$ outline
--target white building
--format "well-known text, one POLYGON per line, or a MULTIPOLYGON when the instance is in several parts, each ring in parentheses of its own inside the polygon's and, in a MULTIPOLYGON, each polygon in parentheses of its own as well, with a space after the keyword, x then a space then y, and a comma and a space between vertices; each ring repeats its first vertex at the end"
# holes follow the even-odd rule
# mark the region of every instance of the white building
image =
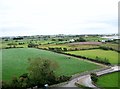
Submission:
POLYGON ((72 42, 76 41, 73 39, 68 40, 71 42, 72 42))

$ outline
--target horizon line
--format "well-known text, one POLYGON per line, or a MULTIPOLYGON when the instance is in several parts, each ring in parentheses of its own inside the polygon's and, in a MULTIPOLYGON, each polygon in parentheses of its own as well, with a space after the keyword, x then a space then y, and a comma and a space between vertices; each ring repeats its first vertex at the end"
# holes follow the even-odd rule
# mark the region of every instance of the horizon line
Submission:
POLYGON ((112 34, 117 35, 119 33, 94 33, 90 34, 92 33, 88 34, 87 33, 85 34, 41 34, 37 35, 39 34, 33 35, 16 35, 4 36, 0 36, 1 37, 13 37, 26 36, 49 36, 62 35, 114 35, 112 34))

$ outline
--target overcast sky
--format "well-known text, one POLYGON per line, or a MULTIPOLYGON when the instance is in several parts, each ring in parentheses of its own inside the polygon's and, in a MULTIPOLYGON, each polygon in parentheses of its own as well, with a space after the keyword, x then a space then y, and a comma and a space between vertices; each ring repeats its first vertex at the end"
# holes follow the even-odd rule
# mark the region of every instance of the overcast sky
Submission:
POLYGON ((113 33, 117 33, 118 31, 118 1, 120 0, 0 0, 0 36, 8 36, 27 35, 42 35, 51 34, 49 35, 56 34, 100 34, 113 33))

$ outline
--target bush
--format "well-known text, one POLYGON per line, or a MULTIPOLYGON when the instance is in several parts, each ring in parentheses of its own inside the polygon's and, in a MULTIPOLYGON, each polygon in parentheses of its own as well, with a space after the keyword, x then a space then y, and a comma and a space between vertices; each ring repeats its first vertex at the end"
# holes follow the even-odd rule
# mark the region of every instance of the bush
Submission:
POLYGON ((38 44, 30 43, 28 45, 29 48, 36 47, 40 46, 38 44))
POLYGON ((56 82, 59 83, 64 82, 70 80, 71 76, 66 76, 62 75, 64 76, 60 76, 56 78, 56 82))
POLYGON ((75 42, 86 42, 86 40, 84 38, 80 37, 80 38, 75 40, 75 42))
POLYGON ((64 51, 67 51, 67 48, 63 48, 64 51))
POLYGON ((58 39, 58 41, 64 41, 64 39, 58 39))
POLYGON ((56 67, 57 69, 58 65, 57 66, 56 62, 51 61, 47 59, 36 58, 36 59, 30 61, 30 65, 28 69, 29 69, 29 77, 31 81, 32 86, 33 85, 38 85, 36 86, 41 87, 45 85, 43 84, 54 84, 56 80, 55 81, 56 77, 54 71, 56 67))
POLYGON ((2 89, 9 89, 10 86, 7 82, 3 81, 2 82, 2 89))
POLYGON ((51 51, 59 52, 63 51, 62 50, 61 46, 59 49, 58 47, 54 48, 49 47, 48 49, 51 51))
POLYGON ((98 81, 98 77, 96 73, 91 73, 90 76, 91 76, 91 80, 95 83, 98 81))

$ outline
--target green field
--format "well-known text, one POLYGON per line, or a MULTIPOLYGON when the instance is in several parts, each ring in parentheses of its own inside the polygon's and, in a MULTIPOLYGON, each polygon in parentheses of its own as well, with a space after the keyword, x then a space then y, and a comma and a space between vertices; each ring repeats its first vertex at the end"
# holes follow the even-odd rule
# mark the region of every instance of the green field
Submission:
POLYGON ((103 47, 111 48, 115 50, 119 50, 119 46, 120 47, 118 44, 111 43, 108 43, 100 45, 103 47))
POLYGON ((107 51, 109 50, 105 51, 107 50, 96 49, 94 50, 88 50, 76 51, 72 51, 66 52, 66 53, 78 55, 85 56, 86 57, 95 59, 96 57, 97 56, 102 59, 105 60, 103 59, 107 58, 111 64, 118 64, 118 53, 114 51, 109 51, 111 50, 107 51))
MULTIPOLYGON (((99 77, 97 84, 98 86, 103 87, 107 87, 105 88, 109 87, 118 87, 119 80, 118 82, 119 78, 118 75, 120 75, 120 72, 118 72, 114 73, 105 75, 99 77)), ((112 88, 114 89, 116 88, 112 88)))
POLYGON ((81 73, 82 72, 91 70, 99 68, 100 68, 102 67, 95 64, 85 61, 72 57, 71 56, 69 60, 69 56, 67 56, 60 54, 48 51, 42 50, 31 48, 15 48, 17 49, 13 48, 15 49, 3 49, 2 52, 2 79, 5 80, 9 80, 13 77, 16 76, 20 76, 22 74, 27 72, 27 68, 29 64, 28 63, 28 58, 34 58, 38 57, 45 58, 56 61, 57 62, 59 66, 57 70, 56 71, 56 75, 72 75, 77 73, 81 73))

